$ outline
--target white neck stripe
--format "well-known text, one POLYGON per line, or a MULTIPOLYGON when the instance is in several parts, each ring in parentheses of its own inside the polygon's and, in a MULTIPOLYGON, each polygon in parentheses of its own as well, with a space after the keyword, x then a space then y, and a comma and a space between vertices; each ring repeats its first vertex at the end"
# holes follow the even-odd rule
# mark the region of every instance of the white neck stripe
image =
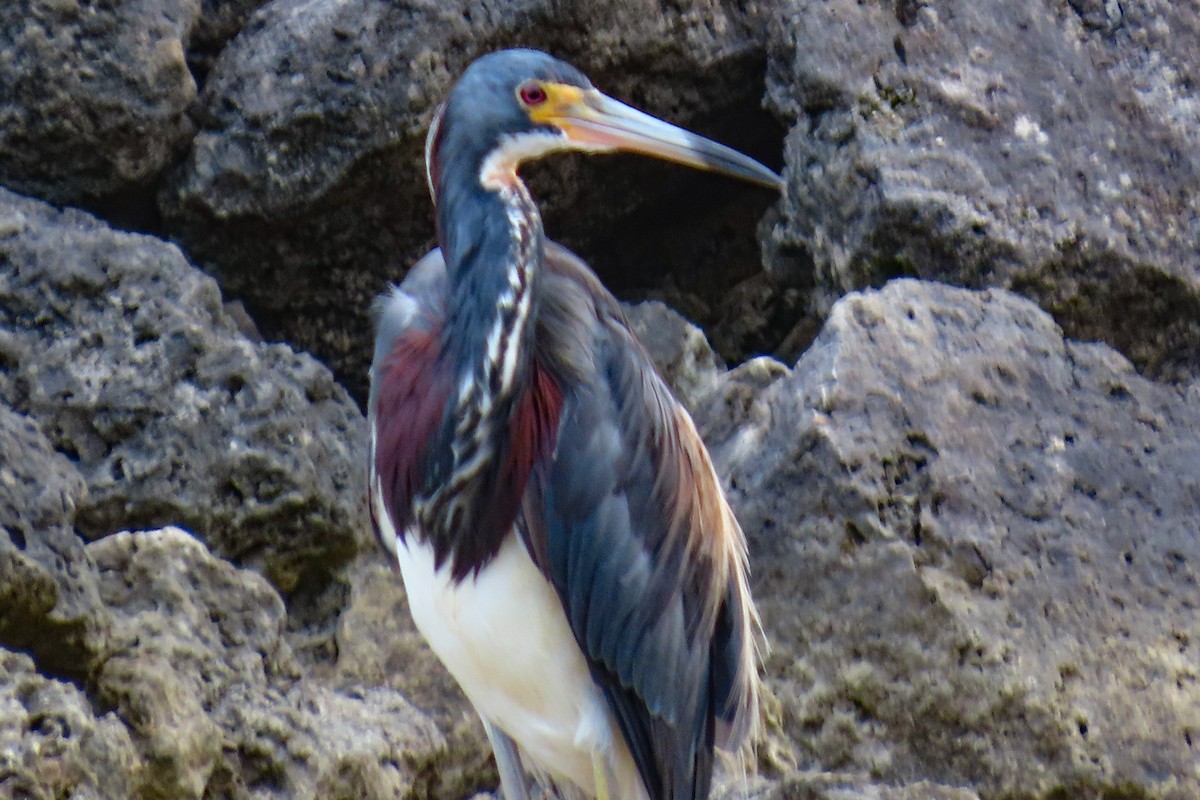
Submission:
POLYGON ((512 185, 516 179, 516 171, 521 163, 538 158, 553 152, 571 149, 571 144, 564 134, 545 131, 532 131, 503 136, 498 146, 489 153, 481 165, 479 177, 480 184, 486 189, 497 191, 512 185))

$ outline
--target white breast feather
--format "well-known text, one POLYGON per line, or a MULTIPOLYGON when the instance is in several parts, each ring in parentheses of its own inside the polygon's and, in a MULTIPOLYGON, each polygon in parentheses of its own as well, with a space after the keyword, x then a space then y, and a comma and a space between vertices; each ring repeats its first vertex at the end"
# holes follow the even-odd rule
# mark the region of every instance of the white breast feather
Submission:
POLYGON ((527 765, 562 785, 578 787, 586 796, 595 796, 591 754, 598 753, 613 762, 619 789, 613 794, 621 799, 638 800, 646 797, 633 761, 599 688, 594 683, 555 591, 538 569, 514 531, 506 538, 495 558, 476 576, 454 584, 448 564, 435 571, 432 549, 411 531, 403 540, 397 538, 377 488, 373 494, 384 538, 395 543, 395 555, 403 577, 411 612, 418 628, 482 717, 501 728, 516 742, 527 765))

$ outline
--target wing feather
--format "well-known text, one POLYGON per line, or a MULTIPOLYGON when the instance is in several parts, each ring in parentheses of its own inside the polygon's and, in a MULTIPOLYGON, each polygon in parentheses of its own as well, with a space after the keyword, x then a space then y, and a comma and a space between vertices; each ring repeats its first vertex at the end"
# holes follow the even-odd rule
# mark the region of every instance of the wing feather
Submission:
POLYGON ((376 514, 387 513, 389 530, 401 539, 412 518, 412 502, 423 476, 425 450, 442 417, 450 386, 436 369, 440 350, 438 333, 444 320, 445 267, 439 250, 434 250, 412 266, 404 281, 378 300, 374 308, 376 336, 368 410, 372 444, 369 484, 372 492, 378 494, 384 508, 378 510, 374 502, 369 504, 376 535, 389 548, 395 543, 384 541, 382 520, 376 514))
POLYGON ((754 714, 757 681, 752 641, 753 609, 746 586, 745 544, 704 448, 686 411, 675 401, 627 325, 617 303, 584 265, 560 247, 550 245, 539 320, 537 362, 553 376, 562 398, 554 457, 538 467, 525 502, 523 531, 532 554, 557 589, 572 629, 607 699, 653 800, 690 800, 708 795, 713 743, 736 746, 754 714))

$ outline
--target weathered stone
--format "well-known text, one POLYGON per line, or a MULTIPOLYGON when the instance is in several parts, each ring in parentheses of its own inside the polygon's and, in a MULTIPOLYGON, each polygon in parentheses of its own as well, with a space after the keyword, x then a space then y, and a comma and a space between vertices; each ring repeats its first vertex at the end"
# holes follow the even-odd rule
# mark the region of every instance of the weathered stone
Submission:
MULTIPOLYGON (((395 689, 326 683, 288 645, 332 636, 331 624, 346 601, 339 566, 368 539, 359 468, 364 424, 359 413, 320 365, 281 346, 249 343, 225 314, 213 281, 188 267, 176 249, 144 237, 115 233, 79 212, 60 212, 12 194, 0 194, 0 248, 11 269, 0 274, 0 398, 29 414, 48 432, 51 442, 26 418, 0 407, 0 645, 31 649, 41 671, 73 677, 127 726, 123 741, 136 747, 136 785, 115 783, 121 797, 180 798, 265 796, 395 798, 431 781, 426 772, 447 751, 439 733, 395 689), (223 556, 257 567, 290 593, 291 615, 267 580, 211 554, 200 540, 178 529, 138 534, 112 532, 113 526, 185 520, 223 556), (94 539, 85 549, 73 526, 94 539)), ((87 774, 20 779, 54 793, 87 789, 87 774)))
POLYGON ((168 529, 154 533, 110 535, 89 545, 87 550, 99 570, 99 596, 118 619, 112 650, 96 678, 98 696, 105 707, 115 708, 131 727, 148 764, 147 780, 161 797, 200 797, 222 753, 221 730, 210 716, 235 686, 261 687, 273 673, 288 671, 290 654, 281 644, 285 614, 282 601, 264 578, 214 558, 201 543, 179 529, 168 529))
POLYGON ((284 592, 294 591, 303 579, 316 582, 359 549, 368 531, 363 470, 365 427, 361 414, 323 366, 285 346, 247 342, 222 309, 220 294, 213 280, 188 266, 177 248, 147 237, 114 232, 81 212, 63 211, 0 190, 0 257, 9 267, 0 272, 0 320, 6 369, 0 373, 0 399, 35 418, 56 449, 70 456, 88 484, 88 496, 77 503, 76 529, 91 539, 119 530, 175 524, 191 529, 222 555, 265 572, 284 592))
POLYGON ((1200 273, 1195 256, 1200 240, 1200 203, 1194 189, 1200 179, 1200 128, 1193 66, 1200 61, 1200 18, 1176 2, 1157 0, 1136 4, 999 2, 946 9, 926 2, 864 3, 849 0, 817 4, 797 1, 778 5, 768 92, 770 107, 796 123, 787 142, 790 186, 782 220, 767 237, 770 269, 781 277, 814 282, 813 309, 823 314, 844 291, 912 275, 967 286, 1012 288, 1046 307, 1073 337, 1108 341, 1151 375, 1174 380, 1200 374, 1200 273))
POLYGON ((979 800, 979 795, 969 789, 941 786, 924 781, 895 785, 874 781, 862 775, 815 772, 788 773, 778 781, 753 780, 743 784, 735 780, 730 787, 717 795, 725 800, 979 800))
POLYGON ((82 478, 67 459, 54 451, 32 421, 0 404, 0 647, 30 652, 37 660, 39 669, 48 674, 82 681, 106 652, 110 616, 97 597, 92 565, 71 525, 76 507, 87 497, 82 478))
POLYGON ((254 11, 267 4, 270 0, 200 0, 200 12, 187 43, 187 61, 193 73, 201 83, 211 69, 217 57, 240 30, 247 24, 254 11))
POLYGON ((217 796, 249 796, 290 800, 323 800, 327 798, 361 798, 365 800, 392 800, 397 797, 420 796, 413 788, 426 779, 420 772, 422 765, 441 749, 441 737, 432 724, 397 692, 381 689, 355 689, 336 692, 313 680, 303 680, 288 689, 232 693, 220 712, 234 751, 225 771, 219 773, 212 787, 217 796))
POLYGON ((38 531, 50 527, 67 526, 72 523, 77 505, 86 495, 86 487, 82 477, 67 458, 54 451, 32 420, 0 405, 0 524, 18 549, 25 549, 27 541, 36 536, 38 531))
MULTIPOLYGON (((286 338, 334 363, 344 381, 361 390, 366 372, 369 306, 374 298, 432 244, 433 225, 422 160, 425 128, 455 77, 477 55, 507 45, 540 46, 579 64, 607 91, 683 123, 778 159, 780 132, 761 111, 764 15, 739 3, 699 0, 665 6, 650 2, 556 3, 542 0, 391 3, 384 0, 281 0, 262 10, 215 63, 201 99, 201 131, 162 201, 168 227, 229 292, 243 299, 268 336, 286 338)), ((663 272, 678 272, 681 284, 711 304, 733 283, 757 271, 760 263, 752 237, 753 223, 773 198, 769 192, 659 164, 619 168, 612 162, 587 164, 560 159, 559 166, 533 170, 535 192, 546 188, 549 233, 595 258, 597 268, 622 289, 661 287, 663 272)))
POLYGON ((816 334, 821 318, 808 315, 808 293, 800 288, 786 284, 767 272, 760 272, 732 287, 718 305, 713 322, 707 327, 714 349, 731 363, 762 355, 768 355, 793 364, 816 334))
POLYGON ((126 800, 137 796, 142 764, 123 723, 112 713, 97 714, 87 697, 76 686, 38 675, 29 657, 0 647, 0 797, 28 800, 52 800, 65 797, 104 800, 126 800))
POLYGON ((96 201, 116 193, 147 188, 185 148, 193 132, 186 111, 196 98, 196 87, 184 58, 184 42, 199 12, 199 0, 129 0, 112 3, 93 3, 74 0, 11 0, 0 7, 0 181, 7 186, 57 202, 96 201))
POLYGON ((340 691, 300 669, 285 641, 285 611, 281 598, 263 577, 217 558, 183 530, 169 529, 154 532, 113 534, 87 546, 100 572, 100 596, 117 619, 112 651, 96 678, 96 693, 104 707, 112 707, 130 727, 145 762, 142 796, 168 798, 239 797, 244 796, 294 798, 356 797, 372 800, 404 796, 418 778, 418 764, 441 749, 441 738, 431 723, 396 691, 386 688, 364 688, 348 681, 340 691))
POLYGON ((791 373, 787 365, 768 357, 759 357, 746 362, 721 375, 707 396, 693 410, 693 415, 703 439, 707 442, 723 442, 735 435, 743 426, 767 424, 764 405, 756 401, 772 383, 791 373))
POLYGON ((1194 746, 1200 683, 1194 649, 1200 636, 1196 607, 1200 557, 1200 413, 1181 392, 1140 378, 1126 360, 1104 345, 1067 342, 1048 315, 1007 291, 976 293, 916 281, 897 281, 878 292, 850 295, 834 307, 826 327, 791 375, 773 381, 748 411, 736 401, 746 423, 722 428, 701 416, 740 519, 752 542, 756 589, 773 649, 767 663, 784 736, 801 768, 863 771, 891 783, 919 776, 943 785, 970 785, 983 796, 1189 798, 1200 793, 1194 746))

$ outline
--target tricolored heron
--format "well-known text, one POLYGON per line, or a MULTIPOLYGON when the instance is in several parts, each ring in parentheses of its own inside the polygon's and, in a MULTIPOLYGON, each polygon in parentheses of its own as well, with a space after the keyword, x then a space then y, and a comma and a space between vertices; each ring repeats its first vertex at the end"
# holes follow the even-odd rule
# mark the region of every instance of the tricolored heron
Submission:
POLYGON ((578 70, 541 52, 512 49, 480 58, 463 73, 431 126, 426 149, 427 176, 436 209, 438 243, 377 306, 377 336, 371 375, 371 507, 378 535, 399 563, 415 623, 480 714, 496 756, 506 800, 528 798, 522 763, 567 796, 619 800, 691 800, 708 796, 715 747, 736 749, 757 719, 756 613, 748 587, 746 543, 691 419, 669 391, 630 330, 617 302, 585 264, 561 246, 545 240, 538 210, 516 172, 523 162, 562 150, 640 152, 780 189, 780 177, 743 154, 663 122, 603 95, 578 70))

